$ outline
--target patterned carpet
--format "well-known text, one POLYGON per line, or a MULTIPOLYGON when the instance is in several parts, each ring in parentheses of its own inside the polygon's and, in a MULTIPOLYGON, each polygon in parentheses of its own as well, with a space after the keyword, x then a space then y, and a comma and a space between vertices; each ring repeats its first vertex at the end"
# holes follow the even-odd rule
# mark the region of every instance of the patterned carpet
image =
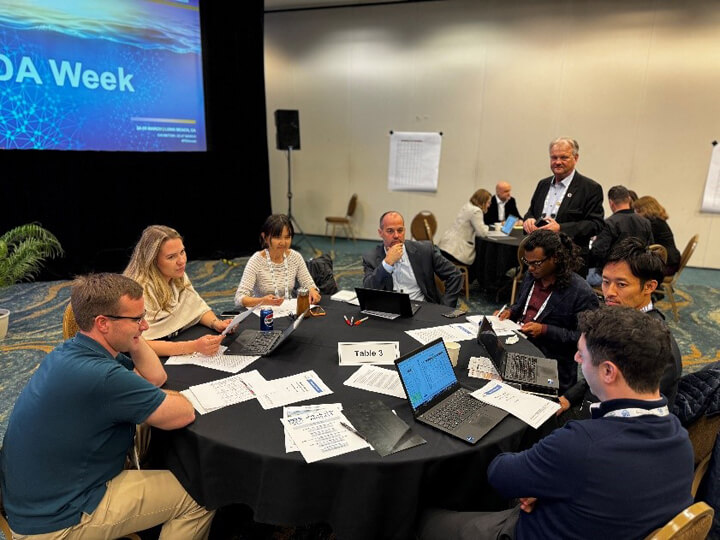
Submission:
MULTIPOLYGON (((19 284, 0 290, 0 306, 11 310, 9 331, 6 339, 0 342, 0 438, 4 435, 9 415, 16 398, 46 353, 62 341, 62 315, 69 299, 69 280, 19 284)), ((720 271, 688 268, 681 276, 679 292, 680 322, 673 322, 669 302, 659 302, 658 307, 668 315, 668 323, 681 349, 685 373, 695 371, 710 362, 720 360, 717 344, 720 338, 720 271)), ((242 274, 247 258, 240 258, 230 261, 191 261, 188 265, 188 275, 198 291, 218 313, 233 306, 233 296, 242 274)), ((376 242, 337 240, 335 247, 334 271, 340 288, 351 289, 362 282, 362 267, 360 254, 374 246, 376 242)), ((314 236, 306 239, 296 238, 295 246, 307 259, 319 251, 330 252, 331 246, 328 238, 314 236)), ((477 288, 471 287, 470 298, 465 304, 472 312, 487 313, 499 307, 494 298, 485 298, 477 288)))

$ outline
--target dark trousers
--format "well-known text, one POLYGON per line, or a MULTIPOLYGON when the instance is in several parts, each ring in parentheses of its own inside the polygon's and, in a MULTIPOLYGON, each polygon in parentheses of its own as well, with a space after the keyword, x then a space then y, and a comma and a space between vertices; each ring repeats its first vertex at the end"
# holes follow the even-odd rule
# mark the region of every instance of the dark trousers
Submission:
POLYGON ((511 509, 497 512, 459 512, 441 509, 429 509, 422 517, 418 529, 419 540, 447 540, 451 539, 470 540, 515 540, 515 529, 520 516, 520 505, 511 509))

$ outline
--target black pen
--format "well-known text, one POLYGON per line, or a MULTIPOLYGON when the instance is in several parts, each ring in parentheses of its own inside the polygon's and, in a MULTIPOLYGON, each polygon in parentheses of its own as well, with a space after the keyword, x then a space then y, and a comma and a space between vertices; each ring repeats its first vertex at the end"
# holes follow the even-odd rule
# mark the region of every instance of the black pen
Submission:
POLYGON ((356 435, 365 441, 369 443, 369 442, 366 438, 350 425, 342 421, 340 421, 340 425, 352 433, 356 435))

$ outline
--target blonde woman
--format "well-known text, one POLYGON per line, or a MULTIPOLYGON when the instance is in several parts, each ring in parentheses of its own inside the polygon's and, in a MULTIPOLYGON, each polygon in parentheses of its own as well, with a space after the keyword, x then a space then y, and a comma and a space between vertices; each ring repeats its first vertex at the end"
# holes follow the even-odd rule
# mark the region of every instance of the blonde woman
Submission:
POLYGON ((143 287, 146 313, 145 318, 150 327, 143 335, 153 350, 160 356, 187 354, 197 352, 207 355, 216 354, 222 337, 217 335, 207 335, 191 341, 167 341, 180 332, 198 323, 219 332, 225 329, 231 321, 218 319, 211 309, 195 290, 185 272, 187 257, 182 238, 178 232, 170 227, 159 225, 151 225, 144 230, 136 246, 124 274, 138 282, 143 287))
POLYGON ((443 255, 451 261, 465 265, 472 265, 475 259, 475 237, 487 237, 488 227, 484 221, 484 216, 490 205, 492 196, 490 192, 484 189, 478 189, 461 208, 453 224, 443 235, 437 245, 443 255))
POLYGON ((654 242, 663 246, 667 252, 667 261, 665 271, 665 275, 671 275, 675 273, 679 266, 681 256, 675 244, 674 236, 667 222, 669 217, 664 207, 652 196, 644 196, 637 199, 633 204, 633 208, 637 214, 644 216, 650 221, 651 225, 654 242))

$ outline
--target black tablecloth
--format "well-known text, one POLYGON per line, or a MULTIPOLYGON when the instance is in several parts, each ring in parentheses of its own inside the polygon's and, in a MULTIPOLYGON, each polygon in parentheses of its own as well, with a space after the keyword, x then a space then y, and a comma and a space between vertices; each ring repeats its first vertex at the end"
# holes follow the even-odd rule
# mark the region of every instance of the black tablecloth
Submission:
POLYGON ((508 237, 475 237, 476 258, 473 264, 473 270, 481 287, 489 292, 494 293, 510 280, 506 275, 509 269, 517 266, 517 249, 523 238, 523 229, 514 229, 508 237))
MULTIPOLYGON (((288 525, 328 522, 339 538, 411 538, 419 510, 430 505, 460 510, 503 509, 506 503, 487 485, 486 468, 497 453, 525 448, 539 438, 539 433, 510 415, 474 446, 415 422, 406 400, 351 388, 342 384, 358 367, 338 367, 337 341, 399 340, 401 355, 419 346, 404 330, 446 324, 452 321, 439 315, 450 308, 425 303, 413 319, 380 320, 372 317, 359 326, 348 327, 342 315, 361 317, 358 307, 325 299, 326 316, 306 319, 286 342, 270 357, 257 360, 247 369, 257 369, 268 380, 313 369, 335 393, 309 402, 353 404, 380 398, 428 443, 383 458, 368 448, 308 465, 299 452, 285 454, 282 407, 266 411, 254 400, 198 416, 192 425, 176 431, 153 430, 154 452, 198 502, 211 509, 234 503, 248 504, 254 511, 255 521, 288 525)), ((168 388, 178 390, 231 375, 197 366, 167 366, 168 388)), ((475 389, 485 382, 467 377, 468 357, 485 353, 475 340, 462 342, 457 372, 462 383, 475 389)), ((535 348, 523 340, 514 346, 533 354, 535 348)), ((257 317, 251 315, 242 326, 255 328, 259 323, 257 317)), ((194 327, 184 338, 200 335, 206 330, 194 327)), ((287 318, 275 319, 276 330, 288 325, 287 318)))

